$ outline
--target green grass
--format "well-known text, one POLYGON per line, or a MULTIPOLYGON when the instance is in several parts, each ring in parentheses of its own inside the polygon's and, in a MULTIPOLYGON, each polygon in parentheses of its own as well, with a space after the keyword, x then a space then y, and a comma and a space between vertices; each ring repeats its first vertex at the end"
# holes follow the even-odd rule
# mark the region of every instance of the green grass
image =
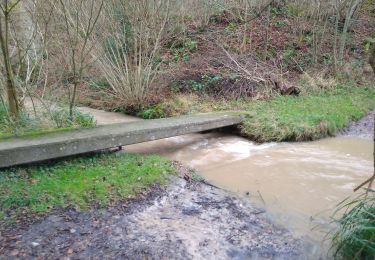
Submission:
POLYGON ((272 99, 256 101, 238 100, 214 100, 191 95, 189 96, 176 96, 169 100, 160 104, 150 107, 139 113, 139 115, 149 118, 172 116, 184 114, 193 114, 199 112, 224 111, 226 110, 237 111, 242 111, 247 116, 240 128, 242 135, 252 140, 260 142, 279 141, 308 141, 335 135, 337 131, 347 126, 350 121, 359 119, 367 113, 375 108, 375 86, 369 87, 357 87, 349 84, 338 86, 333 90, 315 91, 305 95, 297 96, 276 96, 272 99))
POLYGON ((374 88, 358 88, 340 87, 334 90, 321 92, 299 97, 287 96, 279 96, 269 101, 261 101, 249 103, 241 106, 245 111, 249 112, 249 116, 244 122, 242 128, 242 133, 251 139, 262 142, 269 141, 298 141, 313 140, 324 137, 335 135, 339 129, 341 129, 348 125, 351 120, 358 120, 371 110, 375 109, 375 92, 374 88))
POLYGON ((368 194, 362 194, 355 199, 342 202, 338 207, 336 214, 343 211, 345 212, 341 217, 336 219, 337 229, 332 234, 332 236, 334 255, 336 259, 360 259, 367 260, 374 259, 375 253, 375 190, 369 190, 368 194))
POLYGON ((0 217, 7 222, 13 221, 19 217, 35 214, 45 214, 56 208, 75 208, 81 210, 86 210, 93 206, 103 207, 115 202, 137 194, 141 190, 154 183, 165 184, 169 174, 175 173, 175 169, 167 160, 157 156, 144 156, 125 154, 103 154, 94 156, 63 161, 51 166, 42 166, 14 168, 0 172, 0 217))

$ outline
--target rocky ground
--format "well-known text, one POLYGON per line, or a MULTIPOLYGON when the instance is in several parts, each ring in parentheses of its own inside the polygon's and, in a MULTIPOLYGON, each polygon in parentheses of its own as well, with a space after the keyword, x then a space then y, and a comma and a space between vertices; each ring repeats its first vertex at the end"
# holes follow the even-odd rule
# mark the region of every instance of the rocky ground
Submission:
POLYGON ((153 187, 149 194, 146 198, 134 201, 127 205, 121 204, 114 208, 87 212, 79 212, 72 210, 57 212, 33 224, 17 225, 16 229, 10 229, 0 233, 0 259, 12 258, 31 259, 83 259, 120 259, 242 259, 252 257, 259 259, 299 259, 302 242, 294 238, 290 232, 271 223, 268 219, 264 210, 256 208, 247 202, 227 192, 200 181, 187 180, 175 177, 168 188, 153 187))
POLYGON ((358 121, 354 121, 345 129, 340 132, 340 135, 348 136, 352 136, 364 138, 372 138, 374 135, 374 128, 375 110, 374 110, 358 121))

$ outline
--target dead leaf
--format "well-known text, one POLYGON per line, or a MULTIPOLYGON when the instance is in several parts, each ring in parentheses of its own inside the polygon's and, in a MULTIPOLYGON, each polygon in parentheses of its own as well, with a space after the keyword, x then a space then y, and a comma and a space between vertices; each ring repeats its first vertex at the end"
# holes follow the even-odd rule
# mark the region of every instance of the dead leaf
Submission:
POLYGON ((14 250, 10 253, 10 256, 17 256, 19 253, 20 252, 16 249, 14 250))

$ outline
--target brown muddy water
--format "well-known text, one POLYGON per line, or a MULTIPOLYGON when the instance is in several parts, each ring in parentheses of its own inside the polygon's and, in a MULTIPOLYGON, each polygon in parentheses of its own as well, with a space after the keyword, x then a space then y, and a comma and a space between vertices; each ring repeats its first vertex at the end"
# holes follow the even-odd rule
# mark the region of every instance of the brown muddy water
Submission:
MULTIPOLYGON (((327 231, 332 227, 330 218, 336 205, 349 196, 353 195, 353 188, 372 174, 373 145, 370 139, 350 137, 336 137, 313 142, 297 143, 275 143, 257 144, 240 137, 219 133, 208 133, 204 134, 193 134, 124 147, 126 152, 163 155, 173 160, 177 160, 196 169, 206 180, 215 185, 249 199, 253 203, 266 209, 272 220, 293 231, 295 236, 309 242, 310 246, 306 250, 306 255, 310 258, 326 258, 329 247, 329 241, 323 242, 327 231)), ((117 114, 97 113, 93 110, 85 110, 95 115, 99 124, 111 122, 111 116, 114 122, 133 120, 135 119, 117 114)))

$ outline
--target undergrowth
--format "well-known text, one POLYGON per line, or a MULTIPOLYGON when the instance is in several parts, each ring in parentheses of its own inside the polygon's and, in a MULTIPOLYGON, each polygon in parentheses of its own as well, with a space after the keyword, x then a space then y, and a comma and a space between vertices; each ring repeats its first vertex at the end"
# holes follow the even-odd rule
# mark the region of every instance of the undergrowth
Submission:
POLYGON ((337 230, 332 235, 334 255, 336 259, 360 259, 367 260, 374 259, 375 253, 375 190, 369 190, 367 194, 365 193, 352 200, 346 200, 339 205, 336 213, 344 211, 343 215, 334 221, 337 225, 337 230))
POLYGON ((9 116, 5 107, 0 104, 0 140, 12 137, 37 136, 44 134, 65 131, 81 128, 87 128, 95 126, 96 123, 93 117, 87 114, 82 113, 76 109, 74 111, 73 117, 71 118, 67 109, 57 107, 47 112, 46 111, 36 115, 28 112, 22 111, 17 119, 10 117, 9 116))
POLYGON ((20 217, 32 214, 44 214, 58 208, 74 208, 78 210, 86 210, 93 206, 103 207, 119 200, 125 199, 154 183, 165 184, 167 176, 176 172, 170 162, 157 156, 143 156, 127 154, 102 154, 94 156, 63 161, 51 166, 21 167, 0 171, 0 216, 4 223, 9 223, 20 217))

